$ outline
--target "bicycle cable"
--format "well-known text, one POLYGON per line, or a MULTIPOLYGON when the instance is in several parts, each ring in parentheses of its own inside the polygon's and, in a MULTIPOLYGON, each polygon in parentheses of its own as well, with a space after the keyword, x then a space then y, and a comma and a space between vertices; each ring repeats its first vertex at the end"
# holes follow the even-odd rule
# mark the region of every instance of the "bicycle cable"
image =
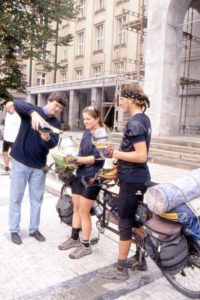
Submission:
MULTIPOLYGON (((101 234, 103 235, 109 239, 117 244, 119 244, 119 242, 113 239, 104 233, 101 234)), ((129 252, 136 253, 136 251, 135 251, 130 248, 129 252)))

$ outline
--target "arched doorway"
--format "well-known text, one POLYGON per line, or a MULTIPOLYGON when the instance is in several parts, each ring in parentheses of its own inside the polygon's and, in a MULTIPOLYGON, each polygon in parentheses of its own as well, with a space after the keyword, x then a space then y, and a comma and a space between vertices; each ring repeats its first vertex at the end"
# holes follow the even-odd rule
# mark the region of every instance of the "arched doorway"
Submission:
POLYGON ((148 5, 148 22, 146 48, 145 71, 145 83, 144 88, 151 101, 151 106, 149 113, 152 121, 153 133, 155 135, 179 135, 179 129, 181 102, 179 99, 179 88, 181 67, 180 69, 183 26, 185 15, 188 9, 192 5, 197 5, 197 0, 170 0, 160 1, 158 6, 156 2, 149 0, 148 5))

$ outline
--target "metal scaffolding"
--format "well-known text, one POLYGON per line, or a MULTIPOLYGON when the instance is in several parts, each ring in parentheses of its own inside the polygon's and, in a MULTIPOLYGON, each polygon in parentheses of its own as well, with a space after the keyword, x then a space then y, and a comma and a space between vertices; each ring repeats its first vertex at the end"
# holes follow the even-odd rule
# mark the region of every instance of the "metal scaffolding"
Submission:
POLYGON ((132 11, 128 9, 122 9, 122 17, 125 17, 126 21, 123 25, 122 30, 127 30, 127 43, 128 41, 128 34, 135 34, 136 42, 135 57, 122 57, 121 53, 123 52, 121 50, 124 45, 120 43, 118 53, 116 60, 117 68, 117 76, 116 83, 115 96, 113 101, 108 103, 104 102, 103 105, 109 107, 103 121, 107 121, 106 120, 114 106, 115 107, 114 118, 114 125, 115 129, 120 130, 123 128, 127 120, 127 116, 125 114, 122 121, 119 117, 119 110, 118 103, 119 91, 121 83, 128 81, 135 81, 139 82, 144 80, 144 72, 145 68, 144 63, 144 39, 146 34, 145 30, 147 26, 147 18, 145 15, 145 3, 144 5, 145 0, 138 0, 138 7, 137 11, 132 11), (120 68, 120 64, 123 60, 126 66, 125 70, 121 71, 120 68), (130 68, 127 67, 129 64, 130 68))
POLYGON ((129 62, 134 64, 135 66, 134 70, 125 73, 127 77, 135 80, 140 81, 144 79, 144 44, 145 30, 147 26, 147 18, 145 15, 145 9, 144 0, 140 0, 138 3, 138 12, 131 11, 126 9, 123 9, 123 14, 127 16, 127 21, 125 25, 124 23, 124 28, 126 28, 128 32, 129 31, 136 33, 136 52, 135 59, 133 59, 127 58, 127 63, 129 62))

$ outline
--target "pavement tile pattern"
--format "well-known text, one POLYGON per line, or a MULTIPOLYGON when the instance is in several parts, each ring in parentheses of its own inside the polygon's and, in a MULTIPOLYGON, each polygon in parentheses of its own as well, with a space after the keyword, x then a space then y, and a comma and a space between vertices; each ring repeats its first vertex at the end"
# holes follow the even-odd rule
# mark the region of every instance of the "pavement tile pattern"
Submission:
MULTIPOLYGON (((67 256, 71 250, 65 251, 59 251, 57 247, 66 237, 70 235, 71 228, 60 222, 55 208, 61 185, 62 184, 49 175, 46 182, 46 190, 42 210, 40 231, 46 238, 46 242, 40 243, 29 236, 28 231, 30 209, 27 190, 22 205, 21 230, 20 234, 22 238, 23 244, 19 246, 14 244, 10 240, 10 235, 8 229, 8 209, 10 180, 9 176, 0 175, 0 264, 1 268, 0 275, 0 300, 26 300, 30 299, 59 300, 64 299, 68 300, 113 299, 156 299, 162 300, 173 299, 180 300, 189 298, 182 295, 173 288, 163 277, 159 270, 149 258, 147 259, 149 268, 147 272, 135 271, 130 271, 130 279, 124 282, 102 279, 98 274, 98 270, 115 262, 117 255, 117 245, 118 237, 112 233, 108 232, 101 236, 99 243, 93 247, 93 253, 79 260, 72 260, 67 256)), ((174 178, 185 174, 189 171, 154 164, 150 164, 152 179, 160 182, 174 178)), ((96 220, 93 216, 93 228, 92 237, 97 237, 96 220)), ((133 245, 131 251, 135 251, 133 245)))

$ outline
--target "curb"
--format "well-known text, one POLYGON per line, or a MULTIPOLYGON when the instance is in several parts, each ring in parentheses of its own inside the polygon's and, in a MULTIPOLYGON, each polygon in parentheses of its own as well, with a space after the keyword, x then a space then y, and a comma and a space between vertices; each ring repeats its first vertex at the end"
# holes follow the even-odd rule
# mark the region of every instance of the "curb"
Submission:
POLYGON ((56 174, 51 173, 49 172, 46 177, 45 191, 46 191, 56 196, 60 196, 61 189, 63 184, 63 182, 58 179, 56 174))

